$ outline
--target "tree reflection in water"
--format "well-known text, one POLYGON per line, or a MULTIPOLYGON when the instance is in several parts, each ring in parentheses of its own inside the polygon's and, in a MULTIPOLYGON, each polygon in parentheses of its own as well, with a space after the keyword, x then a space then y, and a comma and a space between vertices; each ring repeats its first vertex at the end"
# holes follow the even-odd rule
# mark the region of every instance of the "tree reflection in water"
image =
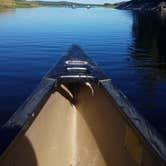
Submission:
POLYGON ((129 52, 131 61, 129 62, 131 66, 135 70, 138 77, 137 85, 141 92, 136 91, 141 94, 142 98, 136 102, 137 107, 145 117, 157 127, 159 131, 163 133, 166 137, 166 125, 165 121, 166 115, 165 109, 166 111, 166 93, 163 92, 166 91, 166 52, 165 54, 166 46, 166 14, 162 13, 142 12, 133 12, 133 21, 132 32, 133 40, 132 44, 129 49, 129 52))

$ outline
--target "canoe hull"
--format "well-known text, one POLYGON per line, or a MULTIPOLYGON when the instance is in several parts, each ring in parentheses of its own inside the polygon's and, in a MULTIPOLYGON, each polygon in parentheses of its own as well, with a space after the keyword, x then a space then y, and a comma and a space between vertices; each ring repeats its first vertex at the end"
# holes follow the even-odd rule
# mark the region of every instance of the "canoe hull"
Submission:
POLYGON ((1 154, 0 161, 0 165, 5 166, 11 166, 15 165, 20 166, 50 166, 54 165, 69 166, 86 166, 84 165, 94 166, 161 166, 165 165, 166 153, 165 143, 162 139, 156 132, 134 108, 123 94, 113 86, 111 80, 101 72, 98 68, 85 54, 78 46, 73 46, 54 68, 44 77, 39 86, 33 93, 3 127, 0 131, 1 139, 4 143, 0 145, 0 150, 1 154))

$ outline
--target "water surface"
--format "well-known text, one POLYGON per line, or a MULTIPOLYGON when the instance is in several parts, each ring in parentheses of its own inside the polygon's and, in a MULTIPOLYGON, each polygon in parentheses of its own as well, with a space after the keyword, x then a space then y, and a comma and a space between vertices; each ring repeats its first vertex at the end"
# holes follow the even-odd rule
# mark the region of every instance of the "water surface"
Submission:
POLYGON ((81 8, 80 9, 41 7, 41 8, 6 10, 0 10, 0 99, 0 125, 4 124, 7 119, 11 116, 37 85, 42 77, 48 70, 61 56, 68 48, 72 43, 79 44, 85 50, 112 79, 115 85, 123 91, 138 110, 143 115, 166 137, 166 125, 165 121, 166 115, 166 57, 164 51, 164 43, 166 43, 166 16, 153 13, 142 13, 111 9, 97 8, 93 8, 89 10, 81 8))

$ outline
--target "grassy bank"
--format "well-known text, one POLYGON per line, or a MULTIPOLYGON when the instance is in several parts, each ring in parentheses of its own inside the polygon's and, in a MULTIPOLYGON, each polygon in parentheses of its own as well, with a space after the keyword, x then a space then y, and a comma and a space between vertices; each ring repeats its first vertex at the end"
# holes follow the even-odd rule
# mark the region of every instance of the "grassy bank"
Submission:
POLYGON ((11 8, 15 6, 16 4, 15 0, 0 0, 0 8, 11 8))
POLYGON ((16 3, 15 7, 18 8, 29 8, 41 6, 36 2, 16 2, 16 3))
POLYGON ((36 2, 29 2, 22 0, 0 0, 0 8, 26 8, 37 7, 40 5, 36 2))

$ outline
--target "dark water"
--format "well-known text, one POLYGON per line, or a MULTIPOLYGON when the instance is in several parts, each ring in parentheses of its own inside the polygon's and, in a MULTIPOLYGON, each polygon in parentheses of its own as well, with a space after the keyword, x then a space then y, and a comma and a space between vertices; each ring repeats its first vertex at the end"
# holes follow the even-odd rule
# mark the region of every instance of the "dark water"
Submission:
POLYGON ((0 10, 0 14, 0 125, 2 125, 16 110, 37 85, 44 74, 58 59, 71 44, 75 43, 81 45, 84 49, 112 79, 114 83, 125 93, 133 104, 162 134, 166 136, 166 56, 165 52, 166 42, 166 16, 153 13, 138 13, 134 12, 100 8, 94 8, 89 10, 85 9, 55 8, 34 8, 32 9, 0 10))

